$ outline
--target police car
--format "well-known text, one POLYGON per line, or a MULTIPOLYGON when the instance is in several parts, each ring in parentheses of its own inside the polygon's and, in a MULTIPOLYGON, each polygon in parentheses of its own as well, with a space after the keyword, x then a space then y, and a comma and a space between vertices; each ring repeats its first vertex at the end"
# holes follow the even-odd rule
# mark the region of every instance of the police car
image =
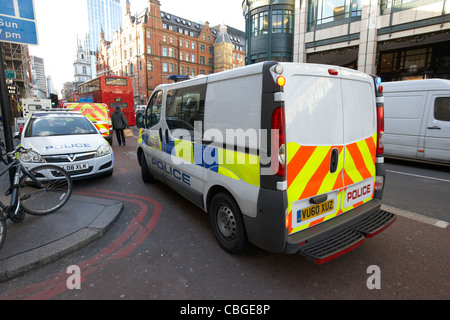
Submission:
POLYGON ((25 148, 32 148, 33 152, 21 155, 20 159, 26 167, 31 168, 46 163, 50 163, 61 167, 68 171, 73 179, 90 177, 97 175, 112 175, 114 159, 112 148, 88 118, 78 112, 68 111, 52 111, 35 112, 28 118, 21 136, 21 145, 25 148))

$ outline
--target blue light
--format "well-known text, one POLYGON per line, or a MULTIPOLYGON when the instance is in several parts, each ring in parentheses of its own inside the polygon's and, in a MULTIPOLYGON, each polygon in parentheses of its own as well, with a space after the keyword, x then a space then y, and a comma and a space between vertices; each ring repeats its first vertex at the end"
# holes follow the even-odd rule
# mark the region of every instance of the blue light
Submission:
POLYGON ((376 84, 378 85, 382 84, 380 83, 382 82, 380 77, 377 77, 376 80, 376 84))

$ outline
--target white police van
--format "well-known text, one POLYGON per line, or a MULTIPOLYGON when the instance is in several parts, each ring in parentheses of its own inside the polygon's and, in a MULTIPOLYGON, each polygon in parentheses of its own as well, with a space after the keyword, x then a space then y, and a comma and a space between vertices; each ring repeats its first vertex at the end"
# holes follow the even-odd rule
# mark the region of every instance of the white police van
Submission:
POLYGON ((292 63, 279 63, 270 61, 172 84, 162 84, 154 90, 144 114, 137 118, 137 126, 141 128, 138 143, 137 154, 144 181, 161 180, 207 212, 216 238, 222 247, 230 253, 244 252, 249 242, 272 252, 299 253, 318 263, 323 263, 351 250, 363 242, 366 237, 371 237, 383 230, 395 220, 395 216, 380 209, 385 173, 383 161, 381 138, 383 133, 383 100, 376 78, 354 70, 333 66, 292 63))
POLYGON ((71 175, 72 179, 77 179, 91 177, 99 175, 105 175, 110 176, 113 172, 114 158, 112 149, 108 143, 90 120, 80 113, 72 111, 53 111, 47 111, 35 112, 28 118, 21 136, 20 144, 26 149, 32 148, 33 152, 20 155, 20 159, 27 168, 32 168, 43 163, 50 163, 62 167, 71 175))

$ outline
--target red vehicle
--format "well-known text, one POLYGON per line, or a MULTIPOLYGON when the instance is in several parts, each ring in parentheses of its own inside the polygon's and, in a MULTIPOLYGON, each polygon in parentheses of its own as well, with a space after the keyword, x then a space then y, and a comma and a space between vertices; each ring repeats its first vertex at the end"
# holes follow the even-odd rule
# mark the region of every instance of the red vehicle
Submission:
POLYGON ((128 77, 118 76, 101 76, 99 77, 88 81, 78 86, 78 101, 81 102, 106 103, 109 108, 110 116, 114 112, 116 107, 121 107, 122 111, 126 116, 129 126, 135 126, 134 101, 134 97, 132 85, 130 80, 128 77))

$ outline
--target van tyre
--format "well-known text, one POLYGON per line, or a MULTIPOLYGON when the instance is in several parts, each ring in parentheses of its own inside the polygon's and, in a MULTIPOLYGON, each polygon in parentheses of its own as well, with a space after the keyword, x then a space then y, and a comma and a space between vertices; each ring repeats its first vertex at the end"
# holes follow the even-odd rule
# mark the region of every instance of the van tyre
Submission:
POLYGON ((148 168, 145 156, 143 152, 142 152, 140 156, 141 175, 144 182, 148 183, 153 182, 153 176, 150 172, 148 168))
POLYGON ((246 252, 248 249, 248 241, 242 214, 238 205, 234 198, 230 195, 226 193, 217 193, 212 199, 209 212, 210 221, 215 237, 224 250, 233 254, 238 254, 246 252))

